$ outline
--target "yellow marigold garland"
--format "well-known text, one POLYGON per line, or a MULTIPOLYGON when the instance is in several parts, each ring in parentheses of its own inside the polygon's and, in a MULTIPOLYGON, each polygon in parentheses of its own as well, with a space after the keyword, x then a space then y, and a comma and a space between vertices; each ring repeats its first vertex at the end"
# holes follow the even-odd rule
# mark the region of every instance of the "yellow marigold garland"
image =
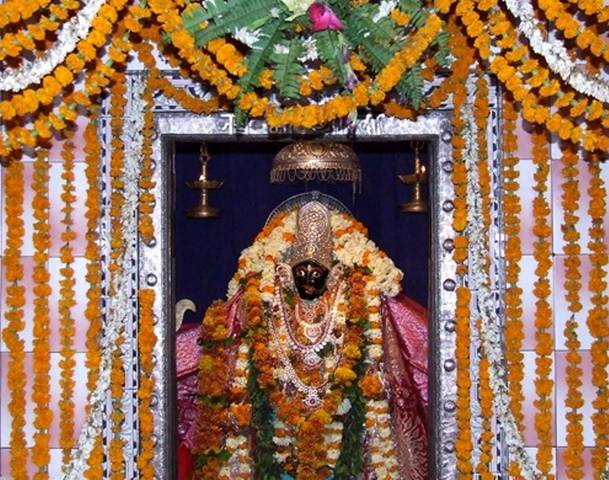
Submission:
MULTIPOLYGON (((160 90, 165 97, 173 99, 188 111, 201 114, 209 114, 218 111, 220 108, 218 97, 214 97, 208 100, 203 100, 189 94, 186 90, 176 87, 166 78, 162 77, 161 73, 155 65, 155 61, 150 44, 145 41, 135 45, 138 54, 138 58, 146 67, 148 71, 148 87, 150 90, 150 100, 149 105, 152 105, 152 96, 155 90, 160 90)), ((147 110, 145 116, 153 116, 152 112, 147 110)), ((145 117, 149 123, 152 118, 145 117)))
MULTIPOLYGON (((516 125, 518 114, 514 107, 513 101, 507 93, 503 95, 503 158, 504 162, 503 177, 503 198, 505 245, 505 272, 506 276, 505 305, 505 352, 507 364, 507 375, 510 391, 510 408, 521 433, 524 429, 522 407, 524 397, 522 384, 524 376, 522 346, 524 335, 524 328, 522 318, 522 290, 519 285, 520 271, 519 263, 522 257, 520 235, 520 220, 521 208, 519 192, 519 159, 516 155, 517 146, 516 125)), ((520 479, 520 471, 517 463, 511 462, 509 469, 511 477, 520 479)))
MULTIPOLYGON (((101 251, 98 241, 99 235, 98 231, 101 214, 101 196, 100 181, 102 153, 97 131, 97 122, 99 118, 99 109, 96 105, 90 112, 89 120, 84 133, 87 186, 86 199, 85 203, 87 224, 85 256, 87 261, 86 272, 86 279, 88 283, 87 298, 85 313, 88 324, 86 339, 87 388, 90 396, 97 384, 101 354, 99 343, 102 325, 102 312, 101 307, 102 295, 101 251)), ((92 452, 87 461, 88 467, 83 476, 88 480, 95 480, 102 477, 103 446, 101 438, 97 438, 92 452)))
POLYGON ((33 357, 34 361, 32 398, 34 405, 34 426, 36 430, 32 450, 32 461, 37 470, 33 478, 42 480, 49 477, 47 467, 50 462, 50 436, 49 432, 53 418, 53 412, 50 407, 50 377, 49 373, 50 357, 49 325, 50 321, 49 310, 49 297, 51 293, 51 288, 49 284, 50 276, 47 266, 48 262, 50 245, 49 200, 48 191, 49 173, 48 150, 41 149, 37 153, 34 163, 34 173, 32 187, 34 191, 34 196, 32 201, 33 215, 35 220, 33 236, 34 258, 33 281, 34 286, 33 349, 33 357))
POLYGON ((536 368, 535 390, 537 395, 536 401, 535 428, 538 436, 537 465, 544 478, 555 478, 552 473, 553 444, 553 392, 554 384, 552 373, 554 347, 552 333, 553 323, 552 316, 550 272, 552 268, 551 236, 552 232, 548 219, 550 212, 548 197, 548 181, 550 168, 549 145, 546 131, 537 125, 532 133, 533 151, 533 160, 536 168, 534 190, 538 193, 533 202, 533 233, 536 239, 534 243, 534 257, 536 261, 536 278, 533 291, 537 299, 535 304, 536 352, 535 364, 536 368))
POLYGON ((592 451, 592 463, 595 479, 599 479, 607 467, 607 449, 609 445, 609 394, 608 377, 609 355, 609 326, 607 308, 607 246, 605 242, 605 236, 604 219, 607 211, 606 206, 606 197, 607 193, 601 173, 599 158, 592 157, 588 161, 588 166, 591 178, 588 190, 590 198, 588 213, 592 221, 589 231, 590 239, 588 246, 590 250, 590 258, 592 266, 588 286, 591 296, 592 306, 588 313, 587 320, 588 329, 594 340, 591 347, 592 365, 592 383, 596 389, 596 396, 592 403, 594 410, 592 417, 595 437, 595 444, 592 451))
MULTIPOLYGON (((40 108, 50 104, 67 88, 71 86, 80 72, 91 73, 88 66, 98 55, 98 50, 105 45, 123 8, 127 5, 127 0, 111 0, 99 10, 99 14, 93 19, 93 27, 87 37, 78 42, 76 52, 67 57, 65 63, 57 66, 52 73, 44 77, 39 88, 29 88, 20 93, 13 94, 12 99, 0 102, 0 117, 5 120, 10 120, 17 116, 21 117, 35 112, 40 108)), ((113 45, 110 50, 116 51, 113 45)))
POLYGON ((4 193, 5 232, 6 238, 4 254, 2 259, 6 284, 6 309, 4 313, 6 324, 1 334, 8 351, 7 371, 4 377, 9 391, 8 412, 11 418, 11 430, 9 444, 10 452, 10 474, 15 478, 27 478, 26 468, 28 453, 26 446, 25 430, 26 420, 25 414, 26 404, 26 395, 25 390, 26 374, 24 360, 24 341, 22 335, 25 326, 24 317, 25 291, 23 285, 23 266, 21 258, 24 234, 23 212, 24 208, 24 165, 18 161, 12 161, 3 171, 4 193))
POLYGON ((139 426, 140 448, 137 463, 140 475, 143 480, 151 480, 155 478, 155 467, 153 462, 154 454, 154 417, 151 406, 155 384, 154 372, 154 361, 153 352, 156 344, 157 338, 154 332, 154 309, 155 293, 152 289, 142 289, 139 293, 139 318, 138 341, 139 363, 140 368, 138 396, 139 402, 139 426))
MULTIPOLYGON (((131 6, 128 13, 120 24, 116 33, 112 38, 110 52, 114 52, 109 61, 105 63, 99 59, 95 60, 95 65, 85 77, 85 86, 83 90, 77 90, 65 95, 64 100, 49 113, 44 109, 38 109, 32 119, 33 127, 25 127, 17 122, 10 122, 5 142, 0 139, 0 157, 8 157, 13 152, 20 152, 23 146, 34 148, 40 143, 51 138, 53 131, 61 133, 73 123, 78 114, 78 109, 82 106, 88 107, 91 103, 90 97, 100 94, 103 88, 110 85, 116 67, 125 63, 127 59, 126 52, 132 48, 128 37, 127 24, 134 31, 140 20, 148 15, 147 10, 140 7, 131 6), (139 17, 132 13, 135 9, 139 17)), ((50 90, 58 95, 61 91, 55 80, 47 80, 50 90)), ((8 108, 7 103, 0 102, 0 111, 7 108, 11 119, 17 114, 8 108)), ((79 48, 86 51, 87 47, 79 44, 79 48)), ((95 50, 90 56, 95 59, 95 50)), ((68 55, 67 62, 72 57, 68 55)))
POLYGON ((48 6, 51 2, 51 0, 38 0, 30 2, 23 2, 19 0, 8 0, 0 4, 0 28, 4 28, 10 25, 21 23, 31 18, 35 14, 48 6))
POLYGON ((154 173, 152 156, 153 154, 152 143, 154 132, 154 114, 152 110, 154 105, 153 96, 154 88, 152 79, 148 78, 143 94, 143 99, 145 103, 143 132, 142 159, 139 179, 140 195, 138 208, 139 210, 139 216, 138 231, 144 242, 148 243, 151 242, 154 236, 154 226, 152 216, 155 204, 155 196, 153 190, 155 186, 155 182, 152 178, 154 173))
MULTIPOLYGON (((456 310, 455 314, 456 326, 456 344, 455 353, 457 364, 457 397, 456 402, 457 436, 455 444, 457 469, 461 478, 470 478, 473 473, 471 454, 473 443, 471 428, 471 413, 470 404, 471 396, 470 353, 470 306, 471 292, 467 286, 459 286, 456 290, 456 310)), ((466 126, 462 111, 467 99, 467 91, 465 83, 468 74, 467 70, 461 73, 463 82, 456 82, 453 86, 453 99, 454 111, 452 120, 453 128, 453 136, 452 140, 454 163, 452 181, 455 194, 453 217, 453 228, 456 233, 453 257, 457 265, 456 272, 458 276, 463 277, 467 274, 468 240, 465 231, 468 222, 467 213, 467 174, 463 152, 465 145, 463 134, 466 126)))
POLYGON ((566 356, 567 362, 565 375, 567 387, 565 404, 567 408, 566 417, 566 447, 563 453, 563 457, 566 468, 567 479, 578 480, 584 478, 583 465, 584 440, 581 408, 585 405, 581 389, 583 373, 581 366, 581 356, 579 352, 581 345, 577 333, 578 323, 574 316, 583 308, 580 299, 581 281, 580 236, 577 226, 579 219, 577 215, 580 197, 578 177, 579 173, 578 166, 579 157, 575 146, 568 144, 562 144, 563 177, 561 203, 564 212, 563 222, 561 227, 564 243, 563 250, 565 254, 564 265, 564 286, 570 317, 567 321, 564 330, 565 341, 568 351, 566 356))
POLYGON ((224 343, 229 335, 227 315, 225 302, 218 301, 213 303, 206 312, 202 324, 202 337, 204 341, 209 343, 209 348, 203 350, 199 363, 199 391, 200 399, 199 406, 198 429, 199 434, 196 444, 196 454, 202 455, 206 461, 195 470, 195 478, 205 480, 217 480, 222 465, 220 455, 224 447, 224 437, 227 431, 228 413, 223 401, 217 400, 227 393, 230 372, 228 368, 231 348, 224 343))
MULTIPOLYGON (((478 78, 476 82, 476 92, 474 104, 474 113, 477 128, 478 160, 478 167, 484 226, 484 241, 489 242, 489 230, 491 222, 490 207, 491 185, 487 151, 488 141, 487 136, 488 120, 490 112, 488 101, 489 92, 487 79, 482 71, 478 68, 478 78)), ((480 437, 480 455, 476 470, 482 480, 492 480, 493 476, 490 469, 493 459, 493 450, 495 435, 492 427, 493 409, 493 395, 490 384, 489 367, 489 361, 484 350, 479 362, 479 397, 483 430, 480 437)), ((489 274, 490 258, 486 258, 485 271, 489 274)), ((480 332, 481 323, 478 319, 477 327, 480 332)))
POLYGON ((72 399, 74 394, 74 385, 75 351, 74 344, 75 322, 71 312, 76 302, 74 288, 75 283, 73 266, 74 258, 72 243, 76 238, 72 217, 74 209, 73 204, 75 200, 74 173, 74 144, 71 139, 72 131, 69 136, 65 141, 62 150, 63 166, 62 179, 64 180, 61 197, 64 205, 62 211, 64 215, 62 221, 64 229, 60 236, 63 243, 60 252, 60 256, 63 266, 61 270, 59 310, 61 347, 60 354, 61 383, 60 416, 60 446, 63 451, 63 465, 69 464, 71 452, 74 442, 74 403, 72 399))
MULTIPOLYGON (((62 0, 61 2, 52 4, 49 9, 41 10, 35 7, 36 2, 30 2, 34 4, 33 9, 41 13, 35 20, 27 25, 21 25, 20 30, 11 30, 4 34, 0 40, 0 62, 9 57, 21 64, 23 59, 27 57, 31 54, 40 50, 40 42, 44 40, 47 34, 53 35, 57 31, 60 26, 59 20, 65 20, 76 10, 81 6, 79 2, 74 0, 62 0)), ((32 13, 32 6, 24 8, 25 4, 23 3, 16 9, 23 9, 30 14, 32 13)))
POLYGON ((409 37, 405 47, 393 56, 384 68, 377 74, 371 93, 371 105, 377 105, 384 100, 386 95, 399 81, 405 72, 414 66, 441 28, 443 23, 438 16, 434 14, 430 14, 427 18, 425 24, 415 33, 409 37))
MULTIPOLYGON (((123 267, 121 260, 124 249, 124 242, 121 219, 124 202, 124 143, 122 139, 123 131, 126 100, 125 96, 126 88, 124 73, 116 73, 111 91, 111 112, 112 150, 110 164, 111 189, 110 200, 111 239, 110 263, 109 267, 111 278, 110 295, 115 295, 114 279, 123 267)), ((125 469, 123 452, 124 442, 121 437, 122 426, 125 416, 122 410, 123 389, 125 376, 122 358, 122 343, 124 343, 124 334, 122 330, 118 336, 112 357, 111 372, 112 421, 112 429, 113 435, 109 446, 110 474, 111 480, 118 480, 125 477, 125 469)))

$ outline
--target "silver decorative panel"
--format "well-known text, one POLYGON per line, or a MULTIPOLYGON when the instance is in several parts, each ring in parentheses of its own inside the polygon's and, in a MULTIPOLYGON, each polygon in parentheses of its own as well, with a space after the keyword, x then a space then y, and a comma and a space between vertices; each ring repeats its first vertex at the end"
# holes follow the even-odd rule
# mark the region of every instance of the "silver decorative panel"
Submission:
MULTIPOLYGON (((315 132, 324 138, 373 141, 422 140, 430 143, 432 155, 429 162, 430 176, 431 240, 430 351, 430 479, 447 480, 455 477, 456 389, 455 328, 455 289, 458 283, 452 257, 454 232, 452 228, 453 201, 454 195, 451 179, 452 161, 450 110, 433 112, 415 121, 369 115, 360 119, 352 126, 339 121, 315 132)), ((125 326, 127 332, 137 333, 137 288, 152 288, 156 291, 155 316, 155 331, 158 341, 154 354, 156 388, 152 405, 156 420, 155 427, 156 453, 154 459, 158 478, 172 480, 176 472, 175 368, 172 267, 172 218, 173 150, 175 142, 208 140, 271 141, 284 140, 305 132, 289 128, 269 130, 263 121, 253 119, 243 129, 238 127, 232 114, 201 116, 190 113, 162 95, 155 95, 155 135, 153 146, 155 168, 154 172, 156 204, 153 215, 155 238, 147 244, 136 238, 131 239, 138 247, 133 279, 134 291, 132 325, 125 326)), ((126 346, 125 357, 130 373, 125 393, 125 408, 129 415, 123 436, 130 444, 128 464, 129 478, 139 478, 135 465, 138 445, 137 404, 138 355, 136 338, 126 346)), ((493 202, 494 275, 498 292, 501 288, 501 220, 498 191, 500 176, 496 173, 492 178, 496 193, 493 202)), ((489 129, 493 170, 500 172, 498 105, 494 90, 490 89, 493 103, 489 129)), ((208 94, 206 89, 188 80, 179 79, 172 73, 174 84, 202 97, 208 94)), ((110 144, 109 122, 105 116, 100 127, 105 146, 110 144)), ((106 215, 102 224, 103 250, 108 250, 108 220, 106 215)), ((129 86, 144 73, 138 71, 129 73, 129 86)), ((494 473, 502 471, 500 462, 494 473)), ((503 450, 498 442, 499 456, 503 450)))

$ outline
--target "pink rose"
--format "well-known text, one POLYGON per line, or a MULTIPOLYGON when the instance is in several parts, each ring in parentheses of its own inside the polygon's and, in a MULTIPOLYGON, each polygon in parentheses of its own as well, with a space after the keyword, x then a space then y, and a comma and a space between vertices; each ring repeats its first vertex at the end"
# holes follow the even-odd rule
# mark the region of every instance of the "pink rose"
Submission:
POLYGON ((313 3, 308 10, 310 20, 311 20, 313 33, 328 30, 343 31, 343 26, 341 22, 330 7, 324 3, 313 3))

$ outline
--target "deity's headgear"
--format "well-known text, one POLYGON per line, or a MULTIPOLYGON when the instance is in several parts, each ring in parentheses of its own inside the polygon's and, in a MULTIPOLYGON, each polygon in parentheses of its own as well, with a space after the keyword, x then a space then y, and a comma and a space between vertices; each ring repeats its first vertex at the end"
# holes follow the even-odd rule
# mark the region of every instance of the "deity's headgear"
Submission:
POLYGON ((303 261, 312 260, 329 270, 332 266, 333 240, 330 218, 330 212, 323 204, 317 201, 311 201, 302 206, 297 212, 296 225, 296 237, 292 249, 290 260, 290 265, 293 266, 303 261))

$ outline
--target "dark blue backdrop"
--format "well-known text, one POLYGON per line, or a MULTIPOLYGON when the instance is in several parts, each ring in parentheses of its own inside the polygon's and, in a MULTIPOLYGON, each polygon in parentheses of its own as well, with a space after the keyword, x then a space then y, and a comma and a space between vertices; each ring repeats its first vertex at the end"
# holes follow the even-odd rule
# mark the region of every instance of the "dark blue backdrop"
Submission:
POLYGON ((197 193, 188 189, 184 182, 198 178, 199 172, 198 156, 199 144, 181 143, 176 145, 175 165, 174 270, 176 301, 186 297, 194 300, 198 310, 197 314, 188 313, 184 322, 199 321, 202 313, 214 299, 224 297, 228 283, 235 270, 240 252, 251 243, 273 208, 290 196, 309 190, 319 190, 339 198, 369 230, 370 238, 391 257, 404 272, 403 286, 407 294, 423 305, 427 305, 429 242, 429 214, 401 214, 398 205, 411 197, 410 189, 399 182, 396 175, 413 172, 414 153, 408 142, 356 143, 355 150, 362 164, 363 180, 362 192, 353 199, 351 183, 287 183, 276 185, 270 184, 269 175, 273 157, 284 144, 278 142, 266 143, 237 142, 232 143, 207 143, 211 156, 210 177, 226 182, 223 188, 211 194, 211 203, 222 210, 222 216, 216 219, 190 219, 184 212, 197 203, 197 193))

